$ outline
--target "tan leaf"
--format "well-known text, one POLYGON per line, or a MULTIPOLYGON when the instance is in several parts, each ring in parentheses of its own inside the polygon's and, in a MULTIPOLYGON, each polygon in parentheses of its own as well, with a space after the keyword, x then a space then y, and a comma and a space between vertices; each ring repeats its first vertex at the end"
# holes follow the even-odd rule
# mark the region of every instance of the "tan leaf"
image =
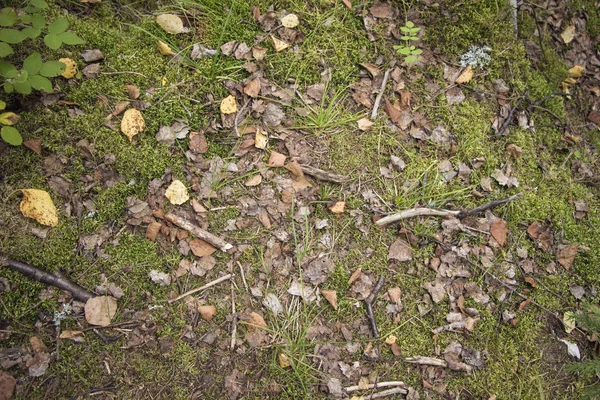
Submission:
POLYGON ((516 159, 521 157, 523 153, 523 152, 522 148, 514 144, 508 144, 506 147, 506 152, 514 158, 516 159))
POLYGON ((398 122, 401 118, 402 116, 402 112, 398 106, 387 99, 385 99, 384 108, 385 111, 388 115, 393 123, 394 123, 398 122))
POLYGON ((337 302, 337 292, 334 290, 322 290, 321 293, 326 300, 330 303, 332 307, 336 310, 338 309, 337 302))
POLYGON ((285 161, 287 157, 284 155, 280 153, 273 151, 271 151, 267 165, 270 167, 283 167, 285 163, 285 161))
POLYGON ((347 8, 351 10, 352 10, 353 7, 351 2, 348 0, 342 0, 342 1, 347 8))
POLYGON ((166 43, 159 40, 157 42, 158 49, 160 53, 160 54, 168 56, 170 55, 174 55, 176 54, 167 43, 166 43))
POLYGON ((189 148, 195 153, 202 154, 208 152, 208 143, 204 134, 205 133, 192 131, 190 134, 189 148))
POLYGON ((35 353, 41 352, 48 351, 47 347, 41 339, 37 336, 33 336, 29 338, 29 342, 35 353))
POLYGON ((288 170, 293 174, 298 177, 304 177, 304 174, 302 169, 298 162, 295 160, 288 162, 288 164, 284 167, 288 170))
POLYGON ((563 314, 563 320, 562 320, 565 330, 567 334, 572 332, 575 329, 576 325, 575 313, 572 311, 568 311, 563 314))
POLYGON ((371 75, 373 77, 377 77, 381 72, 380 68, 377 65, 370 63, 365 62, 365 63, 358 64, 366 69, 371 75))
POLYGON ((498 220, 493 222, 490 226, 490 232, 491 236, 495 239, 499 246, 502 247, 506 244, 507 233, 506 222, 502 220, 498 220))
POLYGON ((189 246, 194 255, 198 257, 208 256, 215 252, 217 249, 208 243, 203 240, 199 239, 194 239, 189 242, 189 246))
POLYGON ((86 302, 84 309, 87 322, 92 325, 105 326, 110 325, 111 321, 115 314, 117 309, 117 303, 116 299, 110 296, 98 296, 90 299, 86 302))
POLYGON ((251 331, 267 327, 267 325, 263 317, 259 314, 255 312, 251 312, 249 316, 248 326, 248 330, 251 331))
POLYGON ((575 27, 574 25, 569 25, 571 26, 566 27, 564 31, 561 33, 561 37, 566 44, 570 43, 574 38, 576 32, 575 27))
POLYGON ((133 137, 143 131, 145 127, 145 121, 140 111, 136 109, 128 109, 124 114, 121 123, 121 130, 124 135, 128 137, 131 142, 133 137))
POLYGON ((350 285, 356 281, 360 276, 362 273, 362 268, 359 268, 355 270, 351 276, 348 281, 348 285, 350 285))
POLYGON ((300 191, 302 190, 313 186, 306 178, 302 177, 298 177, 297 179, 292 182, 292 188, 296 191, 300 191))
POLYGON ((15 387, 16 387, 17 381, 10 373, 5 371, 0 371, 0 399, 5 400, 10 399, 13 395, 15 387))
POLYGON ((366 118, 362 118, 357 121, 358 127, 361 131, 369 131, 372 127, 374 123, 368 119, 366 118))
POLYGON ((280 367, 283 368, 287 368, 291 366, 291 363, 289 358, 285 353, 281 352, 278 355, 278 359, 280 367))
POLYGON ((111 114, 108 115, 116 116, 122 113, 130 104, 130 102, 128 101, 120 101, 115 105, 114 109, 111 114))
POLYGON ((41 140, 42 139, 31 139, 33 140, 28 140, 23 142, 23 145, 33 151, 40 156, 42 155, 41 140))
POLYGON ((575 66, 569 69, 568 72, 569 76, 573 78, 577 78, 581 77, 584 72, 585 72, 585 68, 579 65, 575 65, 575 66))
POLYGON ((138 98, 140 95, 140 91, 138 87, 134 85, 130 84, 127 84, 126 87, 127 92, 130 99, 134 100, 138 98))
POLYGON ((391 335, 386 338, 385 343, 390 345, 396 343, 397 339, 398 338, 394 335, 391 335))
POLYGON ((260 185, 262 181, 262 177, 260 174, 256 174, 248 178, 244 184, 248 187, 252 187, 260 185))
POLYGON ((76 75, 77 71, 77 66, 74 60, 73 60, 69 58, 61 58, 57 61, 64 63, 66 67, 65 69, 61 75, 65 78, 69 79, 74 77, 76 75))
POLYGON ((390 245, 388 253, 388 260, 396 260, 402 262, 409 261, 413 259, 412 250, 408 243, 402 239, 399 238, 394 242, 390 245))
POLYGON ((148 225, 146 232, 146 238, 154 242, 162 226, 162 224, 158 222, 154 221, 148 225))
POLYGON ((252 56, 257 60, 262 60, 266 56, 267 50, 266 48, 258 47, 253 47, 252 50, 252 56))
POLYGON ((256 78, 249 82, 244 88, 244 93, 249 96, 253 98, 257 98, 260 92, 261 88, 261 82, 259 78, 256 78))
POLYGON ((337 214, 342 213, 344 212, 346 203, 343 201, 337 201, 336 203, 328 207, 331 212, 337 214))
POLYGON ((255 147, 260 149, 264 149, 267 147, 268 143, 268 137, 267 133, 257 126, 256 130, 255 139, 255 144, 254 142, 255 147))
POLYGON ((220 108, 221 113, 226 114, 226 115, 236 113, 238 109, 237 107, 237 103, 235 97, 231 95, 228 96, 221 101, 220 108))
POLYGON ((272 35, 271 34, 271 38, 273 42, 274 47, 276 51, 276 52, 280 52, 290 46, 289 44, 279 39, 272 35))
POLYGON ((58 224, 58 217, 55 205, 54 205, 50 196, 46 191, 35 189, 21 189, 23 195, 23 199, 20 204, 20 212, 26 217, 34 219, 43 225, 54 227, 58 224))
POLYGON ((20 119, 20 116, 13 112, 7 112, 0 114, 0 124, 12 126, 13 125, 20 119))
POLYGON ((289 28, 294 28, 299 25, 299 20, 296 14, 289 14, 282 18, 281 19, 281 23, 284 27, 289 28))
POLYGON ((579 244, 573 244, 568 246, 558 246, 557 259, 560 264, 566 269, 569 270, 573 263, 579 248, 579 244))
POLYGON ((173 14, 162 14, 156 17, 156 21, 165 31, 172 34, 176 34, 183 33, 188 31, 188 29, 184 27, 182 19, 178 16, 173 14))
POLYGON ((470 65, 468 65, 458 77, 455 82, 455 83, 460 84, 468 83, 473 77, 474 73, 470 65))
POLYGON ((204 319, 208 321, 212 320, 216 313, 216 307, 211 305, 202 305, 198 307, 198 311, 202 317, 204 319))
POLYGON ((167 189, 165 193, 165 197, 169 200, 171 204, 180 205, 186 202, 189 198, 188 191, 184 184, 179 180, 174 180, 167 189))
POLYGON ((524 276, 524 281, 528 283, 531 287, 535 288, 536 286, 535 279, 532 277, 526 276, 525 278, 524 276))
POLYGON ((60 339, 67 339, 72 340, 78 343, 84 342, 83 341, 84 337, 84 333, 83 331, 75 330, 65 330, 64 332, 63 330, 59 336, 60 339))

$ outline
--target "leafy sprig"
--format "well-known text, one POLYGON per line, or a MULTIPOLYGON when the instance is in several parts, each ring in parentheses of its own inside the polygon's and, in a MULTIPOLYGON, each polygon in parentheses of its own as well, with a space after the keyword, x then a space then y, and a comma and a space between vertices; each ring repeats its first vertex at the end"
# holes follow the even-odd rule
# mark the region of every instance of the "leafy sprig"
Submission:
POLYGON ((393 46, 397 53, 405 57, 404 60, 407 64, 413 63, 419 60, 419 56, 423 51, 410 43, 419 40, 417 35, 421 28, 420 27, 416 27, 412 21, 407 21, 405 26, 399 28, 403 34, 400 39, 406 43, 402 45, 397 45, 393 46))

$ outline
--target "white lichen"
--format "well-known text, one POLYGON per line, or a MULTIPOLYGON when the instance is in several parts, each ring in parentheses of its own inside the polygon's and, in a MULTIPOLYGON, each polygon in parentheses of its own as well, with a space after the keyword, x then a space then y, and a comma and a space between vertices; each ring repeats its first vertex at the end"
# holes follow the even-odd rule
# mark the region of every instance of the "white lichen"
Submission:
POLYGON ((489 46, 485 45, 480 47, 475 45, 471 45, 468 51, 460 57, 460 63, 463 68, 469 66, 474 67, 478 67, 482 68, 488 65, 491 61, 491 56, 487 53, 492 50, 489 46))

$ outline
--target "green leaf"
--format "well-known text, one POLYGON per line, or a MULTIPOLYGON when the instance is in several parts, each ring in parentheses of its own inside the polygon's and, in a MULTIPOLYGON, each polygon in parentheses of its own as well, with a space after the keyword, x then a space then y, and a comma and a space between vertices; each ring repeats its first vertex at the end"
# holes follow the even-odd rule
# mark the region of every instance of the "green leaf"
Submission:
POLYGON ((64 70, 65 70, 66 66, 64 63, 57 61, 49 61, 45 62, 39 72, 40 75, 46 77, 55 77, 61 75, 64 70))
POLYGON ((30 0, 30 4, 37 8, 44 9, 48 7, 48 4, 43 0, 30 0))
POLYGON ((74 45, 83 44, 86 42, 85 41, 72 32, 64 32, 58 35, 64 44, 69 45, 74 45))
POLYGON ((61 17, 53 21, 48 27, 48 32, 51 34, 58 35, 58 34, 66 31, 69 25, 68 19, 61 17))
POLYGON ((0 60, 0 75, 4 76, 8 71, 12 70, 16 70, 16 67, 12 64, 6 61, 2 60, 0 60))
POLYGON ((13 83, 18 83, 20 84, 26 82, 29 76, 29 72, 23 69, 21 70, 20 70, 18 75, 16 78, 13 83))
POLYGON ((412 37, 410 37, 409 40, 416 41, 420 40, 419 39, 418 37, 414 36, 412 37))
POLYGON ((40 14, 33 14, 31 18, 31 22, 33 27, 37 29, 42 29, 46 26, 46 21, 44 16, 40 14))
POLYGON ((4 91, 9 94, 13 92, 14 88, 13 85, 7 82, 5 82, 3 86, 4 86, 4 91))
POLYGON ((402 48, 397 48, 397 52, 402 55, 406 55, 410 54, 410 50, 409 48, 401 47, 402 48))
POLYGON ((16 24, 18 20, 18 16, 13 8, 7 8, 9 7, 1 9, 0 12, 0 26, 9 27, 10 27, 16 24))
POLYGON ((16 128, 8 126, 5 126, 1 129, 0 134, 3 140, 7 143, 14 146, 18 146, 22 144, 23 140, 21 135, 20 133, 16 128))
POLYGON ((10 69, 12 70, 9 70, 3 74, 5 78, 10 79, 14 79, 18 77, 19 75, 19 71, 15 69, 10 69))
POLYGON ((49 79, 39 75, 33 75, 29 77, 29 82, 33 88, 33 89, 38 90, 42 90, 47 93, 52 93, 53 90, 51 82, 49 79))
POLYGON ((414 55, 418 55, 422 54, 423 51, 420 49, 416 49, 412 51, 413 56, 414 55))
POLYGON ((42 58, 40 54, 36 52, 32 54, 26 58, 25 59, 23 63, 23 67, 30 75, 34 75, 38 74, 43 64, 42 58))
POLYGON ((10 45, 6 43, 2 42, 0 42, 0 58, 2 58, 14 53, 10 45))
POLYGON ((410 36, 401 36, 401 39, 404 40, 409 40, 410 38, 410 36))
POLYGON ((33 39, 37 37, 41 34, 41 30, 36 28, 31 27, 27 27, 20 31, 28 37, 33 39))
POLYGON ((30 24, 32 20, 32 16, 30 14, 24 13, 21 15, 21 19, 22 23, 26 24, 30 24))
POLYGON ((420 27, 417 27, 413 28, 409 29, 409 30, 411 33, 415 33, 419 32, 421 28, 420 27))
POLYGON ((16 91, 21 94, 25 95, 29 95, 32 91, 32 87, 28 80, 23 82, 14 82, 13 84, 15 91, 16 91))
POLYGON ((6 103, 4 101, 0 100, 0 111, 5 109, 6 107, 6 103))
POLYGON ((400 30, 403 32, 410 32, 411 30, 409 28, 405 27, 400 27, 400 30))
POLYGON ((62 45, 62 41, 58 35, 56 34, 49 34, 44 37, 44 42, 49 48, 54 50, 58 49, 62 45))
POLYGON ((417 57, 412 55, 409 55, 409 56, 405 58, 405 62, 408 64, 415 62, 417 59, 417 57))
POLYGON ((26 39, 28 37, 19 30, 15 29, 0 29, 0 41, 7 43, 14 44, 19 43, 26 39))
POLYGON ((406 27, 411 28, 415 27, 414 26, 414 23, 411 21, 407 21, 406 23, 406 27))

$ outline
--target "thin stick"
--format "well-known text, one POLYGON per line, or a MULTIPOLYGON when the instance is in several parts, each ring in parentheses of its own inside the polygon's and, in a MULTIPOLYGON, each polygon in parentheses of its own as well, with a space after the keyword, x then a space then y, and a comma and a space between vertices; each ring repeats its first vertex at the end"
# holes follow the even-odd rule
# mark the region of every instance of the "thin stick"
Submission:
POLYGON ((385 72, 382 84, 379 92, 376 98, 371 115, 371 120, 375 119, 377 115, 378 109, 380 105, 382 98, 384 94, 385 88, 386 85, 390 75, 391 69, 389 69, 385 71, 385 72))
POLYGON ((93 293, 87 290, 82 287, 71 282, 62 277, 57 276, 41 270, 37 268, 18 261, 6 258, 0 257, 0 265, 5 265, 27 276, 40 282, 45 283, 70 292, 76 300, 84 302, 95 296, 93 293))
POLYGON ((414 356, 416 357, 411 357, 405 358, 405 362, 417 364, 422 365, 426 365, 444 367, 444 368, 448 366, 448 365, 446 361, 442 359, 422 356, 414 356))
POLYGON ((405 382, 399 381, 389 381, 385 382, 381 382, 374 384, 370 384, 363 386, 358 385, 346 387, 345 390, 347 392, 351 392, 361 390, 368 390, 378 388, 388 387, 405 386, 406 384, 405 382))
MULTIPOLYGON (((496 138, 500 138, 499 137, 504 135, 504 133, 508 128, 508 127, 514 118, 514 115, 517 109, 521 104, 523 101, 525 97, 520 97, 517 101, 514 107, 512 107, 507 117, 496 134, 496 138)), ((524 96, 528 96, 526 92, 524 96)))
POLYGON ((366 397, 366 399, 374 399, 381 398, 397 394, 407 394, 408 390, 407 389, 399 388, 392 388, 394 389, 390 389, 371 394, 370 396, 366 397))
POLYGON ((172 213, 165 214, 165 219, 182 228, 192 233, 196 237, 205 241, 221 250, 221 251, 225 252, 234 247, 228 243, 224 240, 216 236, 185 219, 179 216, 172 213))
POLYGON ((247 291, 249 291, 249 288, 245 278, 245 275, 243 267, 239 261, 237 261, 237 263, 239 267, 243 283, 246 290, 247 291))
POLYGON ((381 289, 385 281, 384 277, 380 277, 377 283, 368 297, 364 301, 366 305, 367 311, 367 317, 370 322, 372 329, 374 337, 377 338, 380 336, 377 328, 376 321, 374 315, 372 306, 376 296, 381 289))
POLYGON ((234 121, 234 131, 237 137, 238 137, 242 136, 240 135, 238 127, 239 121, 240 116, 245 116, 245 111, 250 101, 246 101, 236 115, 234 121))
POLYGON ((230 349, 233 351, 235 348, 236 341, 237 327, 237 317, 235 303, 235 295, 233 281, 230 282, 232 282, 231 289, 231 295, 232 317, 232 325, 231 340, 230 349))
POLYGON ((462 210, 458 211, 427 208, 418 208, 406 210, 395 214, 389 215, 377 221, 376 225, 381 226, 402 220, 419 216, 440 216, 444 217, 449 216, 454 216, 460 219, 482 212, 486 210, 512 201, 522 196, 524 192, 502 199, 492 201, 470 210, 462 210))
POLYGON ((227 274, 201 287, 190 290, 173 299, 168 300, 169 305, 170 304, 182 299, 187 296, 206 289, 232 278, 235 275, 231 274, 227 274))

